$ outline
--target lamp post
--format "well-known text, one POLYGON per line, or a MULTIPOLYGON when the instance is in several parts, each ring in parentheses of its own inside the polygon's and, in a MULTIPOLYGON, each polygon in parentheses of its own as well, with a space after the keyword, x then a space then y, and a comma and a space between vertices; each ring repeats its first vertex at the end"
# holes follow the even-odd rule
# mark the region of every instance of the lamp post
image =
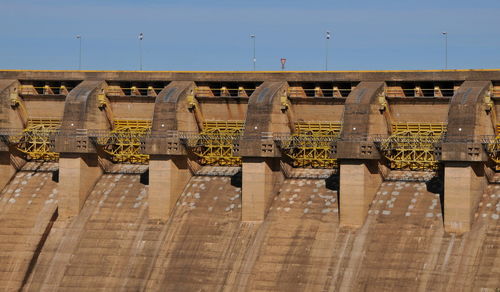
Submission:
POLYGON ((442 34, 445 38, 445 70, 447 70, 448 64, 448 34, 445 30, 445 32, 442 32, 442 34))
POLYGON ((326 33, 326 37, 325 41, 326 45, 325 54, 325 71, 328 71, 328 61, 329 45, 329 41, 331 37, 330 33, 328 30, 326 33))
POLYGON ((142 31, 139 35, 140 51, 140 70, 141 72, 143 68, 142 57, 142 41, 144 37, 144 33, 143 35, 142 31))
POLYGON ((256 69, 256 36, 257 35, 254 34, 250 35, 250 36, 253 41, 253 71, 257 70, 256 69))
POLYGON ((82 36, 80 35, 76 35, 76 37, 79 41, 79 57, 78 70, 81 70, 82 56, 82 36))

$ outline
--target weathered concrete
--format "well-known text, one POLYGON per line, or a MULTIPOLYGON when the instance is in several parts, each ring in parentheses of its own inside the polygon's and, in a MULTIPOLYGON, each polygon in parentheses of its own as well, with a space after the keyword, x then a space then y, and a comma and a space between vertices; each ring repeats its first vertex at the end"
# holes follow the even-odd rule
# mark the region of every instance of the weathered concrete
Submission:
POLYGON ((485 102, 485 97, 491 86, 491 82, 475 82, 466 81, 462 85, 452 99, 449 106, 447 131, 446 138, 442 146, 442 161, 487 161, 487 156, 481 144, 480 138, 484 135, 495 135, 495 130, 492 124, 492 118, 487 109, 485 102))
POLYGON ((180 195, 181 194, 192 175, 188 166, 187 157, 175 156, 151 156, 149 163, 149 194, 148 198, 149 208, 149 219, 159 219, 165 221, 167 220, 180 195))
POLYGON ((245 124, 244 134, 239 144, 238 155, 243 157, 242 174, 243 178, 242 183, 242 221, 263 221, 271 201, 276 194, 276 189, 274 186, 282 181, 283 177, 279 167, 279 160, 275 158, 281 155, 279 150, 272 139, 272 132, 283 133, 290 133, 288 117, 281 108, 281 97, 286 94, 287 85, 282 82, 264 82, 250 97, 245 124), (268 133, 266 138, 263 133, 268 133))
POLYGON ((384 86, 384 82, 361 82, 349 95, 346 100, 344 109, 342 130, 340 139, 337 144, 337 155, 339 159, 379 159, 380 156, 372 141, 368 141, 368 137, 372 137, 375 135, 386 135, 390 132, 387 126, 387 122, 379 101, 379 97, 383 94, 384 86))
POLYGON ((358 227, 362 225, 366 217, 369 204, 382 180, 376 162, 381 157, 373 142, 367 139, 375 135, 387 135, 389 131, 387 127, 387 121, 380 103, 380 97, 383 92, 384 86, 383 82, 361 82, 349 95, 345 104, 341 137, 337 144, 337 156, 340 161, 340 189, 339 193, 340 209, 340 221, 341 225, 358 227))
POLYGON ((468 290, 494 289, 499 286, 500 249, 498 245, 500 224, 495 212, 488 204, 497 204, 498 189, 491 185, 482 199, 481 215, 471 231, 461 236, 446 234, 441 223, 442 214, 439 194, 428 191, 431 182, 392 181, 383 183, 370 208, 368 218, 361 229, 344 228, 338 225, 336 191, 325 185, 325 180, 295 179, 286 180, 276 200, 272 202, 268 216, 262 224, 241 222, 241 189, 231 184, 232 178, 199 176, 193 177, 175 207, 170 220, 163 224, 148 219, 145 201, 148 187, 140 184, 138 175, 107 174, 102 177, 80 215, 71 220, 56 220, 31 275, 23 288, 28 291, 93 289, 126 290, 194 291, 198 290, 221 291, 349 291, 468 290))
POLYGON ((19 169, 24 165, 26 161, 19 157, 17 157, 8 152, 0 152, 0 189, 3 189, 19 169))
POLYGON ((86 133, 86 129, 105 129, 109 127, 105 118, 98 110, 97 105, 97 95, 103 92, 105 84, 103 81, 84 81, 72 90, 67 96, 63 120, 61 126, 62 135, 56 137, 55 144, 55 151, 60 153, 59 166, 59 173, 62 196, 60 204, 60 214, 63 218, 77 215, 81 209, 88 195, 96 182, 102 173, 102 170, 98 163, 98 158, 95 147, 86 133))
POLYGON ((149 211, 149 218, 154 219, 167 220, 178 198, 185 186, 191 176, 191 172, 189 167, 185 149, 177 135, 178 131, 197 131, 197 124, 193 113, 189 111, 187 98, 189 94, 193 94, 195 84, 192 82, 172 82, 157 95, 155 103, 155 109, 152 122, 152 135, 146 140, 146 153, 150 154, 149 167, 149 192, 148 201, 150 206, 149 211))
POLYGON ((376 161, 347 160, 343 160, 340 166, 340 187, 339 191, 340 197, 340 211, 340 224, 343 226, 358 227, 362 226, 368 213, 369 206, 376 192, 382 181, 382 177, 379 173, 376 161))
POLYGON ((239 151, 239 155, 243 157, 280 157, 279 149, 275 146, 272 137, 272 133, 290 133, 289 123, 288 118, 281 106, 281 97, 286 94, 287 84, 283 82, 263 82, 254 92, 250 98, 247 112, 245 122, 244 134, 240 142, 239 151))
POLYGON ((271 71, 267 72, 219 71, 206 72, 200 71, 187 71, 183 72, 163 71, 152 72, 148 71, 102 71, 98 72, 92 71, 54 71, 32 70, 6 70, 0 71, 0 78, 20 79, 31 80, 29 79, 50 80, 87 80, 94 79, 113 80, 120 81, 125 80, 148 81, 166 80, 177 81, 213 81, 217 82, 224 81, 281 81, 318 82, 322 81, 329 82, 333 80, 340 81, 373 81, 388 80, 439 81, 462 80, 500 80, 500 70, 490 69, 480 70, 468 69, 466 70, 456 70, 384 71, 332 71, 328 72, 320 71, 313 72, 309 71, 271 71))
POLYGON ((104 114, 99 111, 98 106, 97 96, 104 92, 105 82, 101 80, 95 81, 83 81, 69 93, 67 97, 64 111, 64 115, 61 126, 61 131, 62 135, 57 136, 55 142, 55 151, 61 153, 95 153, 96 151, 87 134, 86 129, 92 129, 101 130, 111 128, 104 114))
POLYGON ((102 174, 102 169, 98 163, 98 159, 96 154, 76 155, 62 153, 59 159, 59 183, 61 192, 61 196, 59 206, 60 210, 59 211, 61 218, 66 218, 78 215, 94 185, 102 174))
POLYGON ((268 211, 269 206, 277 191, 276 186, 282 181, 283 177, 279 169, 279 163, 277 160, 270 158, 251 158, 243 157, 242 174, 242 221, 263 221, 268 211))
POLYGON ((447 138, 442 146, 442 159, 445 163, 445 177, 444 224, 447 232, 463 233, 469 231, 474 220, 474 214, 479 199, 486 185, 486 180, 483 167, 479 162, 487 161, 488 157, 480 140, 481 135, 494 135, 494 127, 492 127, 492 118, 487 110, 485 97, 491 87, 491 82, 475 82, 465 81, 451 100, 448 116, 447 138))
MULTIPOLYGON (((19 84, 18 80, 9 79, 4 80, 0 80, 0 128, 15 129, 19 130, 23 128, 22 116, 11 107, 10 97, 14 94, 17 98, 17 91, 19 84)), ((0 189, 3 189, 17 171, 25 162, 19 157, 15 157, 5 140, 0 140, 0 189)))
MULTIPOLYGON (((499 87, 500 69, 414 72, 94 72, 0 71, 0 96, 0 128, 22 128, 19 112, 10 107, 9 94, 23 82, 43 84, 52 80, 84 80, 69 93, 65 102, 62 131, 56 135, 56 151, 61 152, 58 194, 43 189, 33 172, 33 184, 27 179, 10 180, 0 197, 1 220, 0 245, 5 252, 0 255, 0 280, 13 289, 30 291, 87 289, 178 290, 342 291, 387 290, 469 290, 494 289, 500 285, 499 212, 500 196, 496 184, 485 187, 484 168, 492 165, 480 136, 495 134, 496 121, 494 108, 499 96, 487 99, 491 85, 499 87), (258 85, 251 97, 221 96, 198 97, 199 112, 211 120, 246 120, 242 139, 235 142, 235 154, 243 157, 241 189, 238 177, 191 176, 194 168, 177 133, 183 131, 197 133, 200 122, 188 101, 196 85, 213 84, 215 93, 219 84, 240 82, 258 85), (88 135, 92 130, 111 129, 105 112, 98 109, 98 96, 111 86, 120 87, 166 84, 170 82, 156 97, 153 114, 153 94, 108 97, 112 109, 114 101, 119 118, 153 119, 152 133, 145 140, 146 153, 151 155, 149 170, 149 193, 143 184, 145 176, 116 174, 101 176, 98 155, 88 135), (374 136, 389 136, 391 122, 443 122, 448 120, 448 132, 438 159, 444 166, 444 192, 439 178, 417 182, 411 181, 413 175, 401 176, 402 181, 381 182, 380 170, 384 161, 373 143, 374 136), (279 161, 285 161, 272 135, 292 133, 295 121, 316 121, 343 122, 343 129, 336 153, 340 166, 340 187, 335 180, 287 179, 284 184, 279 161), (340 81, 346 81, 343 88, 351 91, 349 97, 287 96, 287 87, 302 83, 307 90, 320 85, 329 90, 340 81), (414 97, 408 94, 421 80, 423 84, 437 84, 456 95, 434 98, 431 93, 414 97), (384 98, 384 90, 400 82, 407 94, 384 98), (48 214, 55 214, 56 206, 61 215, 53 227, 48 214)), ((28 102, 31 116, 59 118, 63 96, 43 95, 33 97, 28 94, 20 99, 28 102)), ((2 142, 0 149, 0 183, 5 184, 14 172, 11 158, 14 150, 2 142)))
MULTIPOLYGON (((17 96, 17 91, 20 84, 17 80, 9 79, 4 80, 0 79, 0 128, 22 129, 23 127, 22 115, 12 107, 10 99, 12 95, 17 96)), ((0 142, 0 151, 7 151, 7 147, 4 143, 0 142)))
POLYGON ((197 132, 198 128, 196 120, 193 113, 189 110, 187 98, 189 94, 193 94, 195 84, 192 82, 172 82, 157 95, 155 102, 155 107, 152 122, 151 136, 146 139, 146 154, 153 154, 183 155, 186 153, 180 142, 179 138, 174 135, 172 138, 172 133, 176 134, 178 131, 197 132))
POLYGON ((474 215, 480 199, 486 186, 487 181, 484 172, 483 166, 477 163, 447 162, 445 165, 445 173, 444 180, 445 184, 444 195, 444 225, 447 232, 459 233, 459 234, 470 231, 475 218, 474 215))
POLYGON ((57 217, 57 204, 59 196, 57 183, 52 180, 52 173, 44 170, 45 165, 41 163, 35 163, 29 162, 24 169, 16 173, 14 177, 0 193, 0 239, 0 290, 5 291, 20 291, 34 266, 33 266, 54 221, 57 217))

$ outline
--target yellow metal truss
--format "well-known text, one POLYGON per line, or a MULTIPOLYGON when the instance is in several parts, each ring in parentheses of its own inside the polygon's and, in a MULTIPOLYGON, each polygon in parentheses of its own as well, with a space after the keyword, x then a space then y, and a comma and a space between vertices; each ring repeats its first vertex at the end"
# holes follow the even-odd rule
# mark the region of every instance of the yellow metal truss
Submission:
POLYGON ((141 152, 141 147, 144 138, 151 130, 151 120, 139 120, 115 119, 113 122, 113 130, 106 136, 98 138, 98 144, 102 145, 104 151, 112 157, 113 162, 122 163, 128 163, 145 164, 149 159, 149 155, 143 154, 141 152))
POLYGON ((234 142, 238 139, 242 132, 244 125, 244 121, 203 121, 203 131, 192 141, 188 143, 192 150, 200 159, 200 163, 204 165, 235 166, 241 165, 241 158, 233 155, 234 142))
POLYGON ((10 137, 10 141, 14 144, 19 151, 26 154, 28 159, 50 161, 55 161, 59 158, 59 154, 53 151, 54 147, 54 135, 61 125, 61 120, 56 119, 34 118, 28 120, 26 128, 25 128, 20 136, 10 137))
POLYGON ((500 170, 500 124, 496 124, 496 137, 491 141, 487 144, 487 151, 491 159, 495 162, 496 166, 496 170, 500 170))
POLYGON ((285 154, 293 160, 293 165, 297 167, 330 168, 334 168, 337 167, 337 161, 333 157, 332 142, 339 136, 341 129, 341 122, 314 122, 299 122, 295 123, 295 132, 289 139, 281 140, 281 147, 285 154))
POLYGON ((381 151, 390 162, 390 168, 395 169, 420 170, 434 170, 439 166, 436 158, 435 149, 436 143, 438 143, 442 136, 446 131, 446 124, 442 123, 424 123, 408 122, 406 123, 394 123, 392 126, 392 135, 388 138, 383 140, 381 144, 381 151))

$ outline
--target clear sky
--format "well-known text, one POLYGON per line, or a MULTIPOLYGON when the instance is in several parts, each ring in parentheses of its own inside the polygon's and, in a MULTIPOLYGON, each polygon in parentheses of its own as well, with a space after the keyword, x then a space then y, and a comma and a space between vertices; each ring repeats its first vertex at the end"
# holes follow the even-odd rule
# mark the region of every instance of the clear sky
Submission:
POLYGON ((324 70, 326 48, 325 33, 328 29, 333 35, 329 43, 329 70, 362 70, 443 69, 445 61, 445 43, 442 31, 448 32, 448 69, 465 69, 500 68, 500 0, 380 0, 376 1, 298 0, 277 1, 273 0, 169 0, 90 0, 84 1, 62 0, 0 0, 0 69, 77 69, 79 52, 78 34, 82 35, 82 70, 137 70, 139 66, 140 47, 138 33, 143 32, 143 70, 252 70, 252 34, 256 35, 257 70, 279 70, 281 57, 287 58, 286 70, 324 70))

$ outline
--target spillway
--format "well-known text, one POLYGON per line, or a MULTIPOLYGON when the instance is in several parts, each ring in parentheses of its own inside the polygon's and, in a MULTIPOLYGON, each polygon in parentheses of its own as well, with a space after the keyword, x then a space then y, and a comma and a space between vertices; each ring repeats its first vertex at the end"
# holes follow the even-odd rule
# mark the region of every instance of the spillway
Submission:
POLYGON ((49 71, 0 70, 0 290, 11 291, 398 291, 494 290, 500 287, 500 128, 496 113, 500 105, 500 70, 363 71, 351 72, 203 72, 49 71))

